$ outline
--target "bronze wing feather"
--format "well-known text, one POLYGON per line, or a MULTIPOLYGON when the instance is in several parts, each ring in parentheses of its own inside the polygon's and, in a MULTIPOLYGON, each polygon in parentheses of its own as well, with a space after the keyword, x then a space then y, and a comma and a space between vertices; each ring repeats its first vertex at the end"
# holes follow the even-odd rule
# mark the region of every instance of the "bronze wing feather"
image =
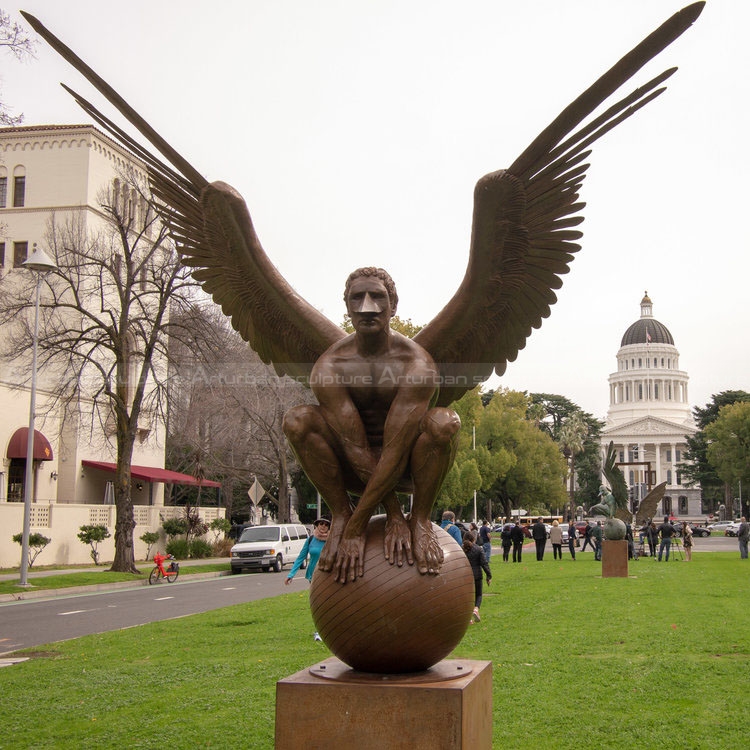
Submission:
POLYGON ((269 260, 259 241, 246 206, 240 195, 225 183, 210 183, 148 124, 123 98, 69 48, 30 14, 21 12, 32 28, 93 85, 166 159, 166 163, 144 147, 82 97, 66 87, 83 109, 104 129, 146 163, 153 193, 161 207, 161 214, 175 240, 183 263, 195 269, 192 275, 222 308, 234 327, 266 363, 272 363, 279 374, 286 374, 306 381, 315 362, 329 346, 345 336, 345 332, 298 295, 269 260))
POLYGON ((447 405, 494 373, 502 375, 508 363, 514 361, 534 328, 539 328, 557 299, 553 290, 562 287, 561 275, 567 273, 583 233, 573 228, 583 221, 579 190, 589 165, 585 162, 593 142, 666 90, 658 87, 677 70, 669 69, 616 103, 569 136, 598 107, 645 64, 689 28, 703 9, 704 2, 697 2, 679 11, 626 55, 569 106, 533 141, 510 168, 481 177, 474 192, 474 212, 468 267, 460 287, 446 307, 414 337, 431 354, 441 369, 442 381, 438 404, 447 405))
POLYGON ((665 493, 667 482, 663 482, 652 489, 650 493, 640 502, 636 517, 636 523, 640 526, 648 520, 654 518, 658 505, 665 493))

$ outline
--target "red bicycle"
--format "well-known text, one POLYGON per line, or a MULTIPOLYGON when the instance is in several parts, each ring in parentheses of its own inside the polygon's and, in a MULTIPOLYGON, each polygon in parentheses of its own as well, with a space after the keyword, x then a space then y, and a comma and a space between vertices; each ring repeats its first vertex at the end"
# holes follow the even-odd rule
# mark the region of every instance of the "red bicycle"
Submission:
POLYGON ((156 553, 153 558, 155 565, 149 576, 149 585, 159 583, 161 579, 165 579, 170 583, 175 581, 179 574, 179 563, 175 561, 173 555, 169 554, 164 554, 156 553), (168 560, 172 562, 165 568, 164 564, 168 560))

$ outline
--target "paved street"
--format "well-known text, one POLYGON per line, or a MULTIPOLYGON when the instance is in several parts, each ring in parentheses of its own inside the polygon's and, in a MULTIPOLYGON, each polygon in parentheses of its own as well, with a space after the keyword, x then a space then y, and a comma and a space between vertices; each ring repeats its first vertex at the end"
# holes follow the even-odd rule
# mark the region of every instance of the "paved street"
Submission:
POLYGON ((308 584, 301 576, 288 588, 283 585, 287 574, 257 573, 194 579, 188 577, 171 584, 165 582, 154 586, 143 585, 92 592, 81 592, 44 598, 37 598, 0 604, 0 656, 19 649, 33 647, 90 634, 127 628, 155 621, 177 618, 218 608, 304 589, 308 584))

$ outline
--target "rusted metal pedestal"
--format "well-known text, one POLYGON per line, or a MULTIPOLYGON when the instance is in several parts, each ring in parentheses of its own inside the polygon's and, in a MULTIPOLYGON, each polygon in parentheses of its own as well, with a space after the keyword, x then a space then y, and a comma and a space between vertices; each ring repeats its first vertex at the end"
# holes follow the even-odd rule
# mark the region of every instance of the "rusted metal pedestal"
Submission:
POLYGON ((492 676, 491 661, 444 660, 425 672, 408 675, 371 674, 354 671, 333 657, 277 682, 276 705, 275 750, 328 750, 332 747, 352 747, 358 750, 435 750, 492 750, 492 676))
POLYGON ((602 577, 628 577, 628 540, 604 540, 602 543, 602 577))

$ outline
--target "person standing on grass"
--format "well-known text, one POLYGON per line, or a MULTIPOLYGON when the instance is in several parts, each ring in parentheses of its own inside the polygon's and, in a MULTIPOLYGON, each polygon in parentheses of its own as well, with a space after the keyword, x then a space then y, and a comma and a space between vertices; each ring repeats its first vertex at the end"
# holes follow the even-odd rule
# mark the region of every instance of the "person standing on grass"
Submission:
MULTIPOLYGON (((307 538, 288 575, 285 581, 285 585, 290 585, 296 574, 302 566, 309 555, 309 561, 305 576, 308 582, 311 583, 312 577, 329 533, 331 523, 329 519, 325 518, 317 518, 313 525, 313 534, 307 538)), ((315 641, 322 642, 322 639, 317 631, 313 635, 315 641)))
POLYGON ((552 546, 554 559, 562 559, 562 529, 559 525, 559 522, 555 519, 552 524, 552 527, 550 531, 550 541, 552 546))
POLYGON ((591 531, 591 536, 594 542, 594 547, 595 561, 601 561, 602 557, 602 545, 603 531, 601 521, 597 521, 595 527, 594 525, 591 531))
POLYGON ((692 558, 693 534, 692 529, 689 523, 685 522, 682 528, 682 540, 686 561, 690 561, 692 558))
POLYGON ((491 547, 490 528, 488 523, 485 519, 479 529, 478 536, 480 546, 481 546, 488 564, 491 557, 491 547))
POLYGON ((481 605, 483 584, 482 579, 483 570, 486 576, 487 585, 489 586, 491 581, 491 570, 481 547, 475 543, 475 537, 472 532, 468 532, 464 537, 463 546, 464 551, 471 566, 475 584, 475 604, 472 616, 471 623, 480 622, 479 609, 481 605))
POLYGON ((583 533, 584 535, 584 542, 580 552, 584 552, 589 544, 595 552, 595 545, 591 535, 592 530, 592 526, 589 521, 586 521, 586 525, 583 533))
POLYGON ((575 552, 575 544, 577 537, 578 533, 574 522, 570 521, 568 525, 568 545, 570 554, 573 561, 576 559, 575 552))
POLYGON ((446 510, 442 515, 441 528, 448 532, 460 547, 462 544, 462 536, 461 531, 455 524, 455 515, 452 511, 446 510))
POLYGON ((658 561, 661 561, 663 553, 666 552, 665 562, 669 560, 671 545, 671 540, 676 532, 673 526, 669 522, 669 517, 665 516, 663 522, 658 529, 661 540, 658 553, 658 561))
POLYGON ((653 559, 656 555, 656 550, 658 538, 658 530, 653 520, 648 522, 648 527, 646 531, 646 537, 649 548, 649 554, 653 559))
POLYGON ((533 525, 531 531, 536 547, 536 557, 537 561, 543 561, 543 559, 547 537, 546 527, 542 521, 540 516, 533 525))
MULTIPOLYGON (((501 542, 503 553, 503 561, 508 563, 510 550, 513 543, 512 534, 513 528, 513 524, 505 524, 501 533, 501 542)), ((514 563, 515 561, 515 551, 514 553, 514 563)))
POLYGON ((513 546, 513 562, 521 562, 522 558, 522 552, 525 536, 522 524, 518 521, 513 527, 511 531, 511 538, 513 546))
POLYGON ((746 517, 742 516, 738 532, 738 540, 740 552, 740 559, 748 559, 748 542, 750 539, 750 524, 748 524, 746 517))

